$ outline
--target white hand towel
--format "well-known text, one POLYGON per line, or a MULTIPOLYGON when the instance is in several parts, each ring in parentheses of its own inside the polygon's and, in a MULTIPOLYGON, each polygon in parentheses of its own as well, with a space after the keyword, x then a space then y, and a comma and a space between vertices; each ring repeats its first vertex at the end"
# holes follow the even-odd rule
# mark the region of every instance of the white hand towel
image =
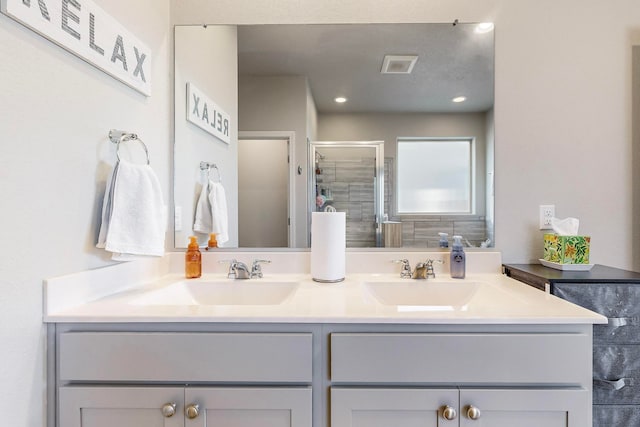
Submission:
POLYGON ((197 202, 193 230, 200 233, 208 234, 212 232, 212 210, 209 198, 209 181, 207 181, 202 187, 199 198, 197 202))
POLYGON ((104 247, 107 251, 115 253, 114 259, 121 255, 164 256, 165 224, 164 206, 161 188, 157 177, 149 165, 142 165, 134 164, 121 160, 112 179, 112 192, 110 201, 111 211, 110 217, 106 224, 104 247))
POLYGON ((219 243, 223 244, 229 240, 228 229, 228 214, 225 190, 221 183, 217 182, 209 181, 209 202, 211 206, 211 213, 212 222, 211 233, 216 233, 216 238, 219 243))

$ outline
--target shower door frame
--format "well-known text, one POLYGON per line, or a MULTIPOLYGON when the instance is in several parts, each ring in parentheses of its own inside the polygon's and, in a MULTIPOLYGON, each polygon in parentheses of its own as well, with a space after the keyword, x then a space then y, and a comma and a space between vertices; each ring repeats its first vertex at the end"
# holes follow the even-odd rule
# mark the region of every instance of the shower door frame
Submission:
POLYGON ((384 141, 379 141, 309 141, 308 154, 308 176, 307 183, 308 205, 307 209, 308 215, 308 243, 310 246, 311 213, 315 211, 315 193, 314 189, 315 171, 315 163, 316 149, 320 147, 364 148, 370 147, 375 149, 374 188, 374 219, 376 247, 382 247, 382 224, 384 212, 384 141))

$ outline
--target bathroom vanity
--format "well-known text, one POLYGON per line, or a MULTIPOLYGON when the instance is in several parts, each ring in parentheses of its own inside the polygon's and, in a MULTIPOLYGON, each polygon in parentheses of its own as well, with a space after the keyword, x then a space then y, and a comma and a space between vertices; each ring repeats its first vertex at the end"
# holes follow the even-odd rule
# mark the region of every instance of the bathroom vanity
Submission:
POLYGON ((122 273, 100 270, 46 282, 45 320, 48 324, 50 380, 50 425, 63 427, 142 426, 313 426, 318 427, 383 426, 585 426, 591 423, 591 367, 592 324, 606 322, 604 317, 496 273, 470 273, 464 281, 450 279, 444 274, 426 281, 400 279, 398 273, 348 273, 345 282, 329 285, 312 282, 307 274, 264 273, 266 278, 232 282, 219 272, 205 272, 203 278, 187 282, 169 268, 168 273, 100 296, 63 304, 65 297, 92 286, 97 293, 107 284, 122 285, 122 273))

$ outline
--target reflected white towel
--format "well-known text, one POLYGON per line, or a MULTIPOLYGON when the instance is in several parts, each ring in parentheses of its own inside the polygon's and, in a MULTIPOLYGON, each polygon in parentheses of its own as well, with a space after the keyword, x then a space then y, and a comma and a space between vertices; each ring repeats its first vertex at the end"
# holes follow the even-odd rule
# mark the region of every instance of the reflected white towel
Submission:
POLYGON ((225 190, 221 183, 209 181, 209 202, 211 206, 211 213, 212 222, 211 233, 216 233, 216 238, 218 242, 223 244, 229 240, 228 227, 228 214, 225 190))
POLYGON ((202 187, 199 198, 197 202, 193 229, 195 232, 207 234, 211 233, 212 225, 212 209, 209 200, 209 181, 207 181, 202 187))
POLYGON ((114 253, 114 259, 131 259, 133 255, 140 256, 164 256, 165 224, 164 204, 159 180, 149 165, 138 165, 121 160, 116 167, 107 188, 103 210, 103 221, 97 246, 114 253))

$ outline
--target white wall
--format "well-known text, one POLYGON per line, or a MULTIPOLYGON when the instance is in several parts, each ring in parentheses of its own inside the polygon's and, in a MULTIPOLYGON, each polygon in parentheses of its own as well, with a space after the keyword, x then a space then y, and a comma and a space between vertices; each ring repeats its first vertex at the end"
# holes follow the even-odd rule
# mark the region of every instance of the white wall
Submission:
POLYGON ((5 16, 0 14, 0 198, 3 208, 0 216, 3 227, 0 251, 0 405, 4 425, 15 427, 44 426, 45 371, 44 326, 42 322, 42 282, 44 278, 100 267, 112 263, 103 251, 95 248, 99 213, 110 162, 114 161, 115 147, 107 138, 110 127, 137 132, 147 145, 151 156, 151 165, 158 175, 168 204, 170 183, 170 53, 169 0, 138 0, 134 7, 129 0, 94 0, 98 5, 149 46, 153 53, 151 77, 153 83, 152 96, 147 98, 5 16))
MULTIPOLYGON (((237 71, 237 32, 235 26, 177 26, 175 30, 175 103, 174 107, 175 119, 175 139, 174 158, 175 172, 174 197, 176 206, 180 206, 182 213, 182 229, 175 232, 175 247, 184 248, 189 242, 188 237, 194 234, 193 230, 195 207, 200 194, 202 180, 207 178, 199 169, 200 162, 204 161, 216 164, 221 175, 226 195, 229 221, 229 241, 219 245, 223 247, 238 247, 238 173, 237 168, 238 94, 237 71), (230 116, 230 143, 227 144, 186 120, 186 82, 194 84, 203 93, 230 116)), ((205 245, 208 240, 208 235, 195 233, 198 237, 201 245, 205 245)), ((211 171, 210 175, 213 180, 218 178, 216 171, 211 171)))
POLYGON ((558 217, 574 216, 581 219, 581 231, 592 236, 592 262, 627 268, 632 267, 632 245, 631 100, 631 45, 640 43, 640 9, 636 0, 601 1, 597 0, 474 0, 397 0, 392 2, 387 0, 300 0, 295 2, 247 0, 239 7, 237 1, 173 0, 172 19, 178 23, 248 23, 453 22, 456 18, 463 22, 493 21, 496 25, 496 96, 495 109, 496 213, 496 243, 506 262, 530 262, 542 256, 542 232, 537 229, 538 204, 554 203, 558 217))

